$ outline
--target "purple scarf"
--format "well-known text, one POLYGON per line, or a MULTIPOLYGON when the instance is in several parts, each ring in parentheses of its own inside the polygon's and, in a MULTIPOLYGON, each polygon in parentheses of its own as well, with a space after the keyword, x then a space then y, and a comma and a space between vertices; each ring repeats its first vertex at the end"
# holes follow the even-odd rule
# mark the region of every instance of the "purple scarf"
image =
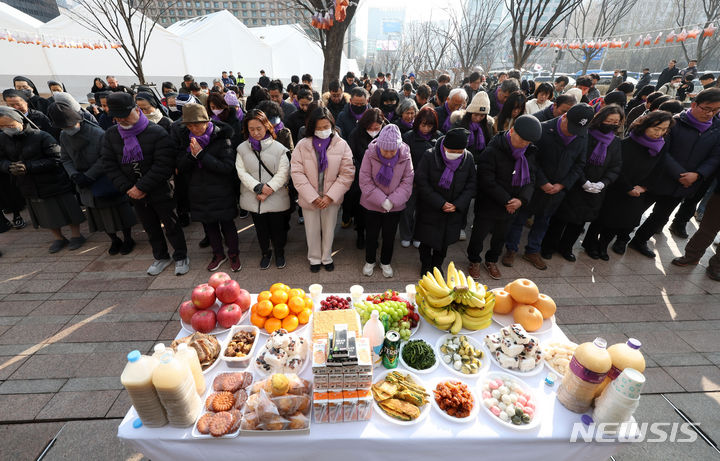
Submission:
POLYGON ((376 146, 376 151, 378 159, 381 164, 380 169, 374 179, 380 184, 388 188, 393 177, 393 170, 399 159, 399 148, 393 157, 389 159, 382 156, 380 148, 376 146))
MULTIPOLYGON (((205 148, 209 144, 211 135, 214 131, 214 127, 213 123, 209 123, 206 130, 201 136, 196 136, 190 132, 189 135, 189 140, 196 139, 202 148, 205 148)), ((188 151, 190 151, 190 147, 188 147, 188 151)))
POLYGON ((415 132, 418 137, 424 140, 429 142, 432 138, 433 133, 432 131, 427 133, 428 134, 424 134, 418 130, 415 132))
POLYGON ((446 132, 450 129, 451 125, 451 111, 449 107, 447 100, 444 104, 444 106, 447 116, 443 124, 442 129, 445 133, 446 132))
POLYGON ((283 122, 281 121, 276 125, 274 125, 274 130, 276 134, 278 133, 285 128, 283 122))
POLYGON ((332 140, 332 136, 325 139, 321 139, 313 135, 312 140, 312 144, 318 156, 318 162, 319 172, 324 172, 328 165, 327 150, 332 140))
POLYGON ((118 125, 118 131, 123 141, 123 155, 121 163, 126 164, 142 161, 144 158, 137 136, 147 128, 149 121, 143 112, 139 110, 139 120, 129 129, 125 129, 118 125))
POLYGON ((400 127, 405 129, 408 130, 412 129, 413 124, 405 122, 402 118, 398 118, 397 122, 400 127))
POLYGON ((514 170, 511 182, 512 186, 517 186, 521 187, 530 183, 530 179, 529 164, 525 155, 526 147, 517 149, 512 145, 511 140, 510 132, 508 131, 505 136, 512 155, 515 160, 514 170))
POLYGON ((556 126, 556 131, 558 135, 562 141, 566 146, 574 140, 577 136, 575 135, 566 136, 561 129, 562 117, 558 117, 558 120, 556 126))
MULTIPOLYGON (((257 152, 259 152, 263 149, 261 144, 262 140, 258 140, 251 136, 248 139, 250 143, 252 148, 257 152)), ((264 140, 270 137, 270 133, 266 133, 266 136, 262 139, 264 140)))
POLYGON ((295 99, 295 100, 292 101, 292 102, 298 110, 299 109, 300 109, 299 101, 295 99))
POLYGON ((243 111, 239 106, 236 110, 236 118, 240 121, 242 121, 244 119, 244 115, 243 111))
POLYGON ((712 125, 712 120, 705 122, 700 122, 692 115, 691 110, 686 110, 685 112, 687 119, 688 123, 689 123, 701 133, 703 133, 709 129, 712 125))
POLYGON ((498 112, 501 112, 503 108, 504 104, 505 103, 501 103, 498 98, 498 94, 500 90, 500 87, 498 86, 495 91, 495 98, 496 104, 498 107, 498 112))
POLYGON ((643 134, 638 135, 633 132, 631 132, 629 136, 632 139, 637 143, 647 148, 650 156, 654 157, 660 152, 663 147, 665 142, 664 138, 652 139, 643 134))
POLYGON ((480 123, 471 122, 469 127, 470 135, 469 133, 468 144, 470 146, 474 146, 478 152, 484 150, 486 146, 484 135, 480 123))
POLYGON ((615 133, 604 133, 598 130, 590 129, 589 133, 597 142, 588 160, 589 164, 601 166, 604 164, 608 147, 615 137, 615 133))
POLYGON ((354 120, 359 121, 362 117, 367 109, 367 105, 366 108, 362 113, 358 114, 356 114, 350 107, 348 110, 352 116, 356 119, 354 120))
POLYGON ((463 161, 464 155, 454 160, 450 160, 446 157, 444 145, 444 138, 441 143, 440 150, 442 155, 442 159, 445 165, 445 168, 438 183, 439 186, 447 190, 449 190, 452 183, 454 177, 454 173, 463 161))

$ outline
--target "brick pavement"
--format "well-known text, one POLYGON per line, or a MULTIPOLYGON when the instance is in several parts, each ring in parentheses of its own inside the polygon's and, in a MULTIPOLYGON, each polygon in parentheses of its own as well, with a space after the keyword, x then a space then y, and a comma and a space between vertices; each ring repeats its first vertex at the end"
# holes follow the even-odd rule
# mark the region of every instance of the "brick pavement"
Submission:
MULTIPOLYGON (((115 437, 116 426, 130 405, 119 380, 128 350, 150 351, 155 342, 174 339, 179 327, 177 309, 195 284, 206 281, 210 251, 197 248, 201 228, 196 223, 186 229, 192 272, 180 278, 173 275, 170 269, 154 279, 144 273, 152 258, 144 233, 136 226, 137 249, 129 256, 107 256, 108 239, 102 234, 92 235, 81 250, 49 255, 50 233, 29 228, 0 235, 0 348, 0 459, 35 459, 58 432, 62 431, 44 459, 142 459, 142 455, 123 445, 115 437)), ((720 398, 720 345, 716 332, 720 324, 720 283, 709 280, 704 273, 710 250, 698 267, 680 268, 668 264, 673 257, 681 254, 685 243, 666 234, 656 237, 657 258, 652 261, 630 250, 623 258, 612 254, 609 262, 591 260, 578 248, 576 264, 555 256, 546 271, 539 271, 520 259, 512 269, 501 267, 504 278, 493 285, 500 286, 519 276, 529 277, 558 302, 557 320, 570 339, 581 342, 602 335, 612 344, 632 336, 641 340, 648 364, 648 384, 637 416, 640 421, 681 421, 667 400, 671 401, 717 441, 720 398)), ((253 293, 276 281, 301 286, 321 282, 328 292, 345 290, 359 280, 369 292, 393 288, 399 290, 416 280, 419 263, 417 249, 396 247, 393 280, 383 279, 379 269, 371 279, 361 276, 364 253, 354 248, 354 231, 337 228, 335 272, 311 274, 307 268, 304 232, 293 217, 287 252, 287 269, 257 270, 260 256, 253 228, 247 228, 240 235, 243 270, 231 276, 253 293)), ((692 444, 634 444, 623 449, 615 459, 707 459, 719 453, 700 439, 692 444)), ((450 247, 448 258, 466 266, 463 242, 450 247)), ((237 220, 239 229, 247 227, 251 220, 237 220)))

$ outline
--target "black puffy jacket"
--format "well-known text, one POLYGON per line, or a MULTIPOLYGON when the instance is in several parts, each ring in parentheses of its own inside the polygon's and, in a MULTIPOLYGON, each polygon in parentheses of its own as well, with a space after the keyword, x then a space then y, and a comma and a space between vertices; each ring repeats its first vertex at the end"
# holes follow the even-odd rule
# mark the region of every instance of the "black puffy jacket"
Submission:
MULTIPOLYGON (((238 209, 235 190, 237 178, 237 171, 235 166, 236 154, 232 147, 232 140, 233 130, 228 125, 218 121, 212 121, 214 128, 209 144, 201 150, 197 157, 193 157, 185 148, 177 151, 177 161, 178 169, 182 172, 188 172, 189 178, 190 213, 193 221, 210 222, 232 220, 237 214, 238 209)), ((189 144, 189 131, 186 135, 189 144)))
POLYGON ((25 198, 48 198, 73 191, 72 185, 61 163, 61 149, 57 141, 50 134, 26 125, 23 131, 17 135, 9 136, 0 132, 0 172, 9 174, 9 167, 12 162, 22 161, 28 170, 26 175, 16 176, 16 184, 25 198))
POLYGON ((426 140, 419 136, 414 130, 410 130, 402 135, 402 139, 410 148, 412 161, 414 169, 417 169, 420 161, 427 150, 434 147, 438 138, 443 136, 442 132, 437 131, 432 135, 430 140, 426 140))
POLYGON ((149 123, 145 130, 137 136, 144 158, 138 162, 123 164, 122 160, 124 143, 116 125, 107 129, 103 140, 102 153, 103 163, 105 172, 119 191, 125 193, 134 186, 147 194, 146 199, 152 202, 166 201, 172 198, 172 190, 169 180, 175 168, 175 150, 168 134, 165 129, 155 123, 149 123))

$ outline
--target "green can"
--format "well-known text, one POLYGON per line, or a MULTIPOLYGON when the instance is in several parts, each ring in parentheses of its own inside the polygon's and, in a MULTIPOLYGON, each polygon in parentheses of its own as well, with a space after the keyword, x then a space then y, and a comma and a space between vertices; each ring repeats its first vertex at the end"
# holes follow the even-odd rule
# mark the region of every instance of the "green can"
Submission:
POLYGON ((382 363, 385 368, 390 369, 398 368, 398 357, 400 349, 401 338, 399 333, 393 330, 387 331, 384 341, 382 351, 382 363))

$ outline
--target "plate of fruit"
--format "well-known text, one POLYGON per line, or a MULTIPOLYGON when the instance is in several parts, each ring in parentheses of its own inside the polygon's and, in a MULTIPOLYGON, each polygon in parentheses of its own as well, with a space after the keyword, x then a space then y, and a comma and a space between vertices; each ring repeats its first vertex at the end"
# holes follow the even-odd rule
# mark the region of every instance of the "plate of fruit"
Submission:
POLYGON ((237 281, 231 279, 229 275, 223 272, 216 272, 210 278, 208 282, 195 287, 191 294, 191 300, 182 303, 179 310, 182 328, 190 333, 197 332, 216 335, 226 332, 234 325, 238 324, 243 320, 250 309, 251 297, 248 291, 241 288, 237 281))
POLYGON ((261 334, 266 336, 281 328, 289 332, 301 333, 311 321, 313 309, 313 303, 310 297, 300 288, 293 288, 281 283, 275 283, 267 290, 260 292, 257 296, 257 301, 251 308, 250 323, 258 327, 261 334))
POLYGON ((491 372, 479 382, 483 410, 490 418, 508 428, 516 430, 531 430, 538 426, 540 419, 536 414, 538 401, 529 386, 519 379, 503 372, 491 372))
POLYGON ((373 310, 378 310, 381 321, 386 313, 390 331, 391 329, 399 332, 402 340, 407 341, 418 331, 420 317, 416 310, 415 306, 397 292, 392 290, 388 290, 383 293, 376 295, 368 295, 365 301, 357 302, 354 307, 360 318, 362 327, 370 318, 373 310))
POLYGON ((521 278, 509 283, 503 288, 496 288, 490 291, 495 292, 495 302, 493 320, 504 328, 515 323, 521 324, 527 332, 538 334, 549 333, 555 321, 556 305, 552 298, 540 292, 536 284, 530 280, 521 278))

